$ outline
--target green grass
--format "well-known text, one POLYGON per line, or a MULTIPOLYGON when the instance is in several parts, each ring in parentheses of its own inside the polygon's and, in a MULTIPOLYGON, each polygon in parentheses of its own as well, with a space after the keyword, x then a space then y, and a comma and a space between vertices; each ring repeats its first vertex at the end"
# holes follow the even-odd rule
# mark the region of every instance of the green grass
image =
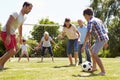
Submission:
POLYGON ((55 58, 55 62, 53 63, 52 63, 50 58, 45 58, 43 63, 39 63, 40 59, 38 58, 30 58, 30 62, 27 62, 26 58, 22 59, 21 62, 18 63, 17 60, 19 59, 15 58, 13 58, 12 57, 11 62, 7 62, 6 66, 5 64, 6 69, 4 71, 0 71, 0 80, 120 80, 120 59, 116 58, 102 58, 103 63, 104 61, 104 65, 105 67, 107 72, 106 76, 101 76, 95 75, 100 72, 99 70, 93 74, 82 72, 80 71, 82 71, 80 66, 76 67, 67 67, 66 65, 70 64, 69 63, 67 58, 55 58))

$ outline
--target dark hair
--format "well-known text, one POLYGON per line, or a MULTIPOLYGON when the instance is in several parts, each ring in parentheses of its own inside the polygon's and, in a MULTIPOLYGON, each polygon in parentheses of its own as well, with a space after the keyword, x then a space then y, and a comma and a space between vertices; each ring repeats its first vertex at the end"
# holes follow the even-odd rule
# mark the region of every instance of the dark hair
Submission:
POLYGON ((23 42, 26 42, 25 38, 24 40, 23 38, 23 42))
POLYGON ((27 7, 31 5, 32 5, 32 4, 28 2, 24 2, 23 4, 23 8, 25 5, 27 7))
MULTIPOLYGON (((66 26, 65 22, 70 22, 71 21, 70 18, 65 18, 64 24, 63 27, 67 27, 66 26)), ((70 28, 72 26, 70 23, 70 28)))
POLYGON ((83 15, 85 15, 85 14, 93 16, 93 12, 92 8, 88 8, 83 11, 83 15))

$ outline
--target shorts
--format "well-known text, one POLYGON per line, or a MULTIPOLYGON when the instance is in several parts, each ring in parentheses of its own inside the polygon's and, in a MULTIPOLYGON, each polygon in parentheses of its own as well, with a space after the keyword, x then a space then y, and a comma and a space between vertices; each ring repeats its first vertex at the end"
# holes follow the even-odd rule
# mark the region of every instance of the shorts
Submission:
POLYGON ((10 49, 16 49, 16 43, 17 45, 16 39, 16 35, 14 34, 13 36, 11 33, 10 37, 11 41, 9 45, 8 45, 5 43, 7 35, 6 32, 1 32, 1 37, 5 47, 8 52, 10 49))
POLYGON ((26 51, 22 51, 22 53, 20 54, 25 55, 23 54, 28 55, 28 52, 26 51))
POLYGON ((96 40, 92 47, 92 52, 98 54, 98 52, 102 49, 104 45, 107 41, 108 40, 104 41, 106 40, 100 41, 96 40))
POLYGON ((74 52, 78 52, 78 39, 74 39, 72 40, 68 40, 67 49, 67 55, 68 55, 72 54, 72 50, 74 50, 74 52))
POLYGON ((42 47, 42 56, 46 55, 45 54, 45 50, 48 49, 50 55, 53 56, 54 56, 52 50, 52 48, 50 47, 42 47))

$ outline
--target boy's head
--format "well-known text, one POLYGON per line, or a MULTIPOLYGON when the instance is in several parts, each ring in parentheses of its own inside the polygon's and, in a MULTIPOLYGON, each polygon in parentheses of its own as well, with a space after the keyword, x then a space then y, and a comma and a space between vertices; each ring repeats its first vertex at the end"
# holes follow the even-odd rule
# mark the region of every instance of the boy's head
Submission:
POLYGON ((26 40, 24 38, 23 41, 24 45, 26 42, 26 40))
POLYGON ((24 2, 22 7, 23 7, 22 9, 26 15, 27 14, 32 10, 33 5, 32 4, 28 2, 24 2))
POLYGON ((87 21, 89 21, 92 16, 93 16, 93 12, 92 8, 88 8, 84 10, 83 13, 84 16, 87 21))

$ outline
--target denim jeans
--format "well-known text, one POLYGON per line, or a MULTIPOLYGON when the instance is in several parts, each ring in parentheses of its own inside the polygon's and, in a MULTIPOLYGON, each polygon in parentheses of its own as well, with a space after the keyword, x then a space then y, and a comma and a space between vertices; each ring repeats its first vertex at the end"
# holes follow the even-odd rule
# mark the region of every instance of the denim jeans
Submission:
POLYGON ((74 39, 72 40, 68 40, 67 49, 67 55, 68 55, 72 54, 72 50, 74 50, 74 52, 78 52, 78 39, 74 39))
POLYGON ((53 56, 54 56, 52 51, 52 47, 51 46, 49 47, 42 47, 42 56, 46 55, 45 54, 45 50, 48 49, 50 55, 53 56))
MULTIPOLYGON (((90 52, 87 44, 85 50, 86 56, 86 60, 90 62, 91 62, 91 59, 90 52)), ((79 62, 80 63, 82 63, 82 56, 81 49, 83 45, 84 44, 79 44, 78 50, 79 62)))

